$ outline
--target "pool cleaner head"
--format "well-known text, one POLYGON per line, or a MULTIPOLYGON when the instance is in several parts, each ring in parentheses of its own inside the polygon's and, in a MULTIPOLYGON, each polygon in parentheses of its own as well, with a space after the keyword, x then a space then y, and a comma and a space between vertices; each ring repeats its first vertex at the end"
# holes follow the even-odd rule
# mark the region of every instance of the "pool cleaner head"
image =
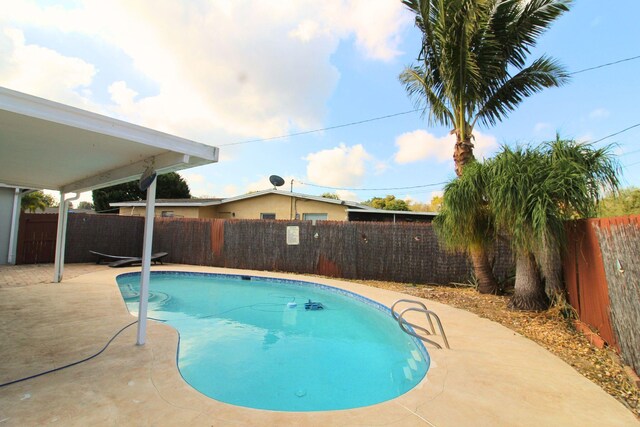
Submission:
POLYGON ((324 307, 322 303, 318 302, 313 302, 309 299, 307 303, 305 303, 305 310, 319 310, 324 309, 324 307))

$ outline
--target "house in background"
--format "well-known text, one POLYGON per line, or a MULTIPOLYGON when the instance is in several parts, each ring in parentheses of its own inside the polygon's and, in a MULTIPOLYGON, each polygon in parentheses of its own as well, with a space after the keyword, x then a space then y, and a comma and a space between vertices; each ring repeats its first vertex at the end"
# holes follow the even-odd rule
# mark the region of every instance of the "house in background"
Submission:
MULTIPOLYGON (((410 221, 431 222, 436 213, 393 211, 377 209, 358 203, 271 189, 229 198, 205 199, 156 199, 155 212, 156 217, 237 219, 301 220, 364 221, 410 221)), ((138 216, 144 216, 144 202, 127 202, 109 203, 113 207, 119 207, 119 215, 138 216)))

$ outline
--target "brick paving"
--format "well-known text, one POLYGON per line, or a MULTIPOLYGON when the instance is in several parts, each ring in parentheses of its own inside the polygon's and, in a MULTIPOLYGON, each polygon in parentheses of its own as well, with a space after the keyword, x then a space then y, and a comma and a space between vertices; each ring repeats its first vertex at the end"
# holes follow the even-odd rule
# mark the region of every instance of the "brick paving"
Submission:
MULTIPOLYGON (((20 287, 29 285, 53 282, 54 264, 28 264, 26 265, 0 265, 0 288, 20 287)), ((85 274, 103 270, 109 268, 107 265, 98 265, 91 263, 79 263, 77 264, 65 264, 63 272, 63 280, 79 276, 85 274)))

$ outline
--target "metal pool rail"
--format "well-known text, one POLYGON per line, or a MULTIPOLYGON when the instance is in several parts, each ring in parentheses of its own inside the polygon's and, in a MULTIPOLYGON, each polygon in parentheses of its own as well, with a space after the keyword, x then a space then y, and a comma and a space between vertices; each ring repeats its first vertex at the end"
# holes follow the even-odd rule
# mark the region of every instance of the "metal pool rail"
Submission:
POLYGON ((391 311, 392 317, 397 321, 400 327, 404 332, 421 340, 429 343, 433 345, 437 348, 442 349, 442 346, 438 343, 415 332, 416 329, 427 335, 437 335, 432 320, 432 316, 436 321, 439 332, 447 349, 450 349, 450 347, 439 316, 434 312, 428 309, 424 303, 416 300, 404 299, 397 300, 392 306, 391 311), (409 312, 417 312, 424 313, 429 323, 430 331, 422 326, 410 322, 404 319, 404 315, 409 312), (404 303, 412 305, 412 306, 406 308, 399 313, 395 311, 395 307, 400 303, 404 303))

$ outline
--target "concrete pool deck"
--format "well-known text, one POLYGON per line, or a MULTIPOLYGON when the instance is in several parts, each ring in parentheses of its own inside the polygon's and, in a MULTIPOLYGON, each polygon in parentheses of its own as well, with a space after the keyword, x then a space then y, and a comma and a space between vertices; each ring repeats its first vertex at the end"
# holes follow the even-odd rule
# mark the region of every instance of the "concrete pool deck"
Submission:
MULTIPOLYGON (((177 333, 171 326, 149 321, 147 344, 135 346, 136 325, 122 332, 101 355, 76 366, 19 383, 0 388, 0 427, 38 425, 53 423, 60 425, 223 426, 541 426, 640 426, 640 422, 620 403, 561 360, 533 342, 498 324, 465 311, 427 300, 421 300, 441 317, 452 350, 439 350, 427 345, 432 361, 427 376, 415 389, 395 399, 368 407, 349 410, 305 413, 263 411, 228 405, 203 396, 184 382, 176 366, 177 333)), ((128 313, 115 281, 115 276, 140 268, 113 269, 87 266, 79 272, 94 271, 65 280, 60 284, 29 282, 24 266, 2 268, 0 286, 0 384, 80 360, 98 352, 117 331, 136 319, 128 313), (15 281, 8 279, 13 270, 27 278, 15 281)), ((299 279, 347 289, 389 306, 407 295, 349 282, 288 274, 178 265, 152 267, 153 271, 166 270, 240 274, 299 279)))

